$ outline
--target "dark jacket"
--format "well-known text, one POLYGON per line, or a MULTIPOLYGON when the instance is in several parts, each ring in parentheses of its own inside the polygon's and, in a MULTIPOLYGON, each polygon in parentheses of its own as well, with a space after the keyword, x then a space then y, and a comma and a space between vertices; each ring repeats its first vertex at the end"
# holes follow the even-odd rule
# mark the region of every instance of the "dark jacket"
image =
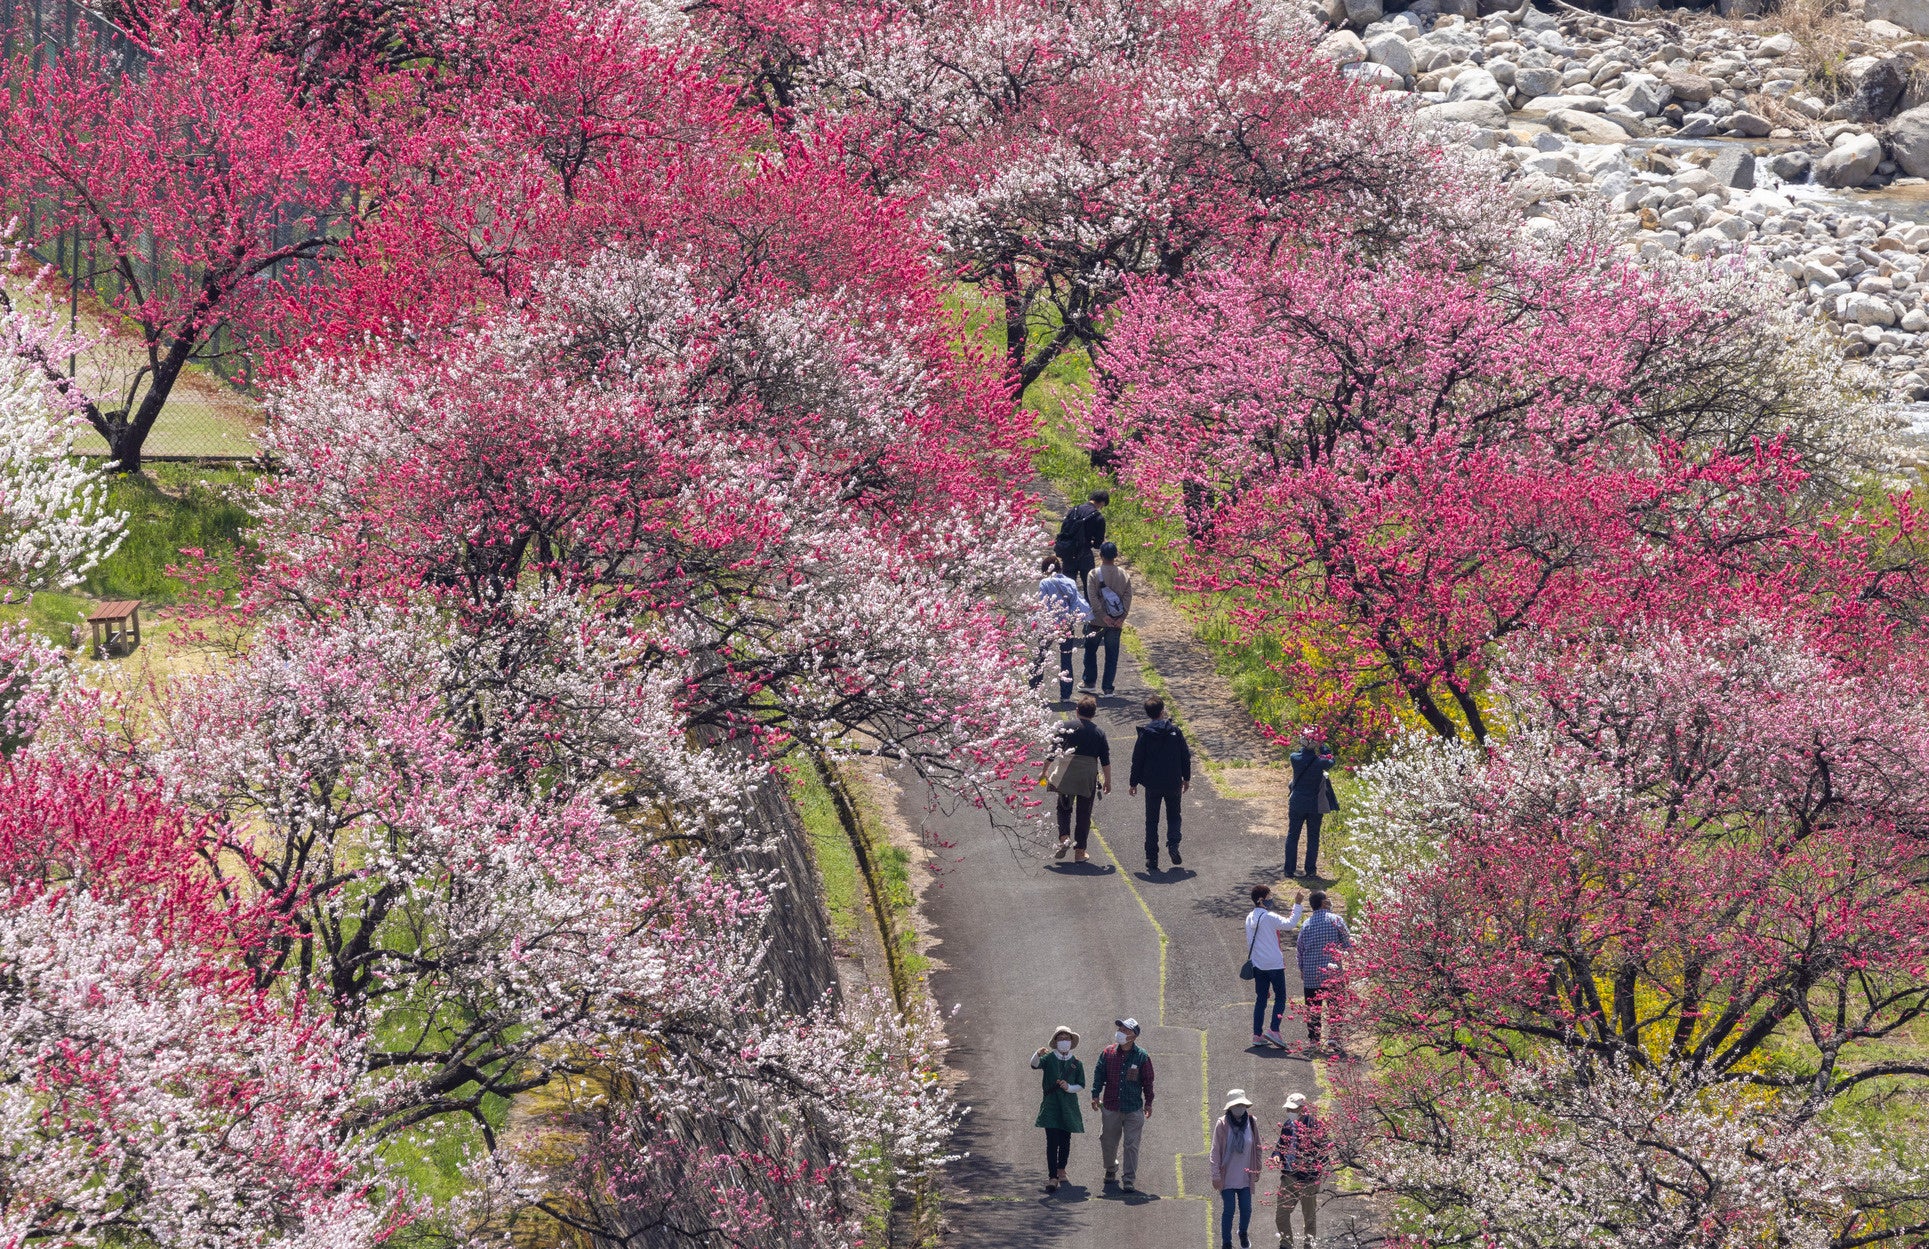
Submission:
POLYGON ((1093 568, 1097 549, 1105 541, 1106 525, 1101 509, 1094 503, 1084 502, 1070 509, 1061 525, 1059 537, 1054 541, 1054 551, 1069 572, 1075 568, 1081 572, 1093 568))
POLYGON ((1093 721, 1075 715, 1069 722, 1061 722, 1058 728, 1058 752, 1069 752, 1098 759, 1101 764, 1110 765, 1109 741, 1103 731, 1093 721))
POLYGON ((1091 1096, 1100 1101, 1104 1109, 1129 1113, 1150 1108, 1154 1095, 1154 1070, 1150 1055, 1136 1044, 1125 1051, 1115 1044, 1105 1047, 1094 1065, 1091 1096))
POLYGON ((1272 1155, 1284 1173, 1304 1183, 1324 1177, 1327 1169, 1328 1144, 1324 1127, 1313 1114, 1285 1120, 1272 1155))
POLYGON ((1294 772, 1289 801, 1289 814, 1313 814, 1319 811, 1318 802, 1326 784, 1327 772, 1335 763, 1333 755, 1319 753, 1312 746, 1303 745, 1289 757, 1294 772))
POLYGON ((1176 792, 1191 779, 1192 763, 1190 747, 1183 733, 1172 720, 1161 718, 1139 726, 1132 756, 1129 786, 1142 786, 1156 793, 1176 792))

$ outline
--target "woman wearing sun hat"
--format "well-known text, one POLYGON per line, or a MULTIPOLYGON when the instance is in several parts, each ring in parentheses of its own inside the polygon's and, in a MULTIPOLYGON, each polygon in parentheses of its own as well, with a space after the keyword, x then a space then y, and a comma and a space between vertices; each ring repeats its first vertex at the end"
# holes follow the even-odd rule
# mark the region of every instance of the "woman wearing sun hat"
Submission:
POLYGON ((1211 1184, 1221 1195, 1221 1249, 1231 1249, 1235 1207, 1238 1214, 1239 1246, 1248 1247, 1253 1188, 1262 1173, 1263 1155, 1258 1139, 1256 1124, 1250 1113, 1252 1103, 1241 1088, 1228 1091, 1221 1119, 1214 1124, 1209 1161, 1211 1184))
POLYGON ((1055 1192, 1061 1183, 1067 1182, 1066 1169, 1069 1159, 1071 1136, 1084 1132, 1078 1097, 1085 1085, 1085 1071, 1081 1061, 1071 1055, 1079 1042, 1079 1034, 1062 1025, 1053 1031, 1050 1045, 1037 1049, 1029 1064, 1042 1072, 1042 1099, 1035 1125, 1045 1131, 1048 1163, 1046 1192, 1055 1192))

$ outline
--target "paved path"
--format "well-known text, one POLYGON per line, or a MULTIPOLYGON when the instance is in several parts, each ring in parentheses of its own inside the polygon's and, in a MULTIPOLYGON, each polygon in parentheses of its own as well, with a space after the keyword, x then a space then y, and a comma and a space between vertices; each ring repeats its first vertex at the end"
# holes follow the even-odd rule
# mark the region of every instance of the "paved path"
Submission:
MULTIPOLYGON (((1206 1167, 1207 1134, 1229 1088, 1243 1087, 1255 1102, 1269 1142, 1288 1091, 1319 1092, 1315 1065, 1286 1051, 1250 1048, 1251 988, 1236 975, 1245 954, 1242 922, 1252 883, 1280 884, 1284 844, 1277 832, 1277 787, 1224 782, 1224 793, 1198 769, 1185 808, 1184 867, 1148 875, 1143 864, 1143 800, 1127 797, 1125 781, 1145 683, 1129 654, 1122 655, 1117 697, 1101 699, 1100 723, 1112 741, 1115 793, 1099 801, 1090 863, 1053 862, 1047 841, 994 828, 983 813, 935 814, 907 797, 901 815, 939 844, 940 877, 922 899, 926 925, 934 937, 933 997, 951 1017, 952 1064, 962 1072, 961 1099, 971 1107, 960 1144, 970 1154, 951 1174, 947 1245, 1004 1249, 1025 1246, 1185 1247, 1217 1245, 1218 1210, 1206 1167), (1077 1029, 1087 1066, 1110 1039, 1115 1017, 1137 1016, 1156 1069, 1156 1109, 1146 1125, 1137 1196, 1103 1189, 1095 1112, 1073 1146, 1069 1186, 1045 1195, 1043 1133, 1034 1127, 1040 1080, 1027 1061, 1058 1023, 1077 1029)), ((1368 1213, 1359 1201, 1328 1193, 1322 1201, 1320 1232, 1335 1244, 1368 1213)), ((1275 1177, 1270 1174, 1255 1199, 1253 1244, 1272 1247, 1275 1177)), ((1304 1037, 1289 1017, 1286 1036, 1304 1037)))

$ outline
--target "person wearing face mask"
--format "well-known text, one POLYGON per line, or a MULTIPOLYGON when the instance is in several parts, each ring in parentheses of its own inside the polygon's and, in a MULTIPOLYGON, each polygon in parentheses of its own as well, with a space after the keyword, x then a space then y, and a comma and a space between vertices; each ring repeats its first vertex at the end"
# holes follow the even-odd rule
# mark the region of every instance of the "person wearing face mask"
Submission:
POLYGON ((1276 1208, 1276 1228, 1281 1249, 1293 1249, 1291 1216, 1295 1206, 1301 1210, 1305 1249, 1312 1249, 1317 1235, 1317 1200, 1326 1165, 1326 1141, 1324 1128, 1303 1094, 1293 1093, 1283 1103, 1287 1114, 1272 1155, 1281 1167, 1281 1179, 1276 1208))
POLYGON ((1108 1187, 1121 1177, 1118 1166, 1121 1147, 1123 1154, 1122 1190, 1127 1193, 1136 1193, 1136 1170, 1144 1121, 1150 1116, 1154 1095, 1154 1068, 1149 1054, 1137 1045, 1141 1027, 1134 1017, 1115 1020, 1114 1042, 1103 1050, 1094 1068, 1091 1096, 1093 1109, 1102 1112, 1101 1143, 1105 1173, 1104 1182, 1108 1187))
POLYGON ((1212 1187, 1221 1193, 1221 1249, 1231 1249, 1235 1208, 1238 1216, 1238 1244, 1244 1249, 1250 1247, 1249 1232, 1253 1188, 1261 1175, 1263 1154, 1257 1136, 1256 1124, 1250 1114, 1251 1103, 1242 1089, 1231 1089, 1228 1094, 1222 1117, 1213 1127, 1209 1166, 1212 1187))
POLYGON ((1060 1026, 1053 1031, 1050 1046, 1039 1048, 1031 1058, 1030 1066, 1042 1072, 1042 1101, 1034 1124, 1046 1132, 1048 1173, 1045 1191, 1051 1193, 1068 1180, 1066 1169, 1069 1160, 1071 1136, 1084 1132, 1078 1097, 1085 1083, 1085 1073, 1082 1062, 1071 1055, 1079 1041, 1079 1034, 1067 1027, 1060 1026))

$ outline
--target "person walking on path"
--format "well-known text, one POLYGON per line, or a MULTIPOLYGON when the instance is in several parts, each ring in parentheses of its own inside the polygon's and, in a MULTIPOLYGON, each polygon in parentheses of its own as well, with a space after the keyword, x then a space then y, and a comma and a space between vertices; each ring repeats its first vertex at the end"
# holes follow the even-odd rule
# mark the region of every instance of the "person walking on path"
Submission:
POLYGON ((1061 1025, 1053 1031, 1050 1046, 1038 1048, 1029 1064, 1042 1072, 1042 1098, 1035 1125, 1045 1131, 1048 1169, 1045 1191, 1051 1193, 1068 1180, 1066 1170, 1069 1160, 1071 1135, 1084 1133, 1079 1100, 1085 1081, 1084 1064, 1072 1054, 1079 1042, 1079 1034, 1061 1025))
POLYGON ((1173 867, 1183 863, 1180 847, 1182 837, 1181 794, 1189 790, 1192 771, 1192 751, 1181 729, 1165 715, 1164 700, 1156 695, 1148 697, 1142 705, 1149 722, 1138 727, 1128 782, 1128 793, 1135 796, 1142 785, 1145 789, 1145 858, 1148 873, 1159 872, 1159 819, 1162 806, 1165 813, 1166 845, 1173 867))
POLYGON ((1300 747, 1290 756, 1293 776, 1289 800, 1289 829, 1285 857, 1285 875, 1290 878, 1314 878, 1317 874, 1320 833, 1325 814, 1338 808, 1327 773, 1335 761, 1318 727, 1309 726, 1304 730, 1300 747), (1303 873, 1296 871, 1295 864, 1303 826, 1307 834, 1307 848, 1303 873))
POLYGON ((1318 1196, 1327 1165, 1327 1144, 1325 1131, 1303 1094, 1293 1093, 1285 1099, 1284 1108, 1287 1113, 1272 1155, 1282 1170, 1276 1206, 1275 1221, 1281 1249, 1294 1249, 1291 1215, 1295 1208, 1301 1210, 1305 1249, 1313 1249, 1317 1232, 1317 1212, 1318 1196))
POLYGON ((1321 1042, 1323 996, 1340 974, 1337 951, 1351 950, 1350 934, 1343 919, 1331 911, 1327 894, 1316 890, 1310 897, 1312 911, 1299 930, 1297 958, 1303 984, 1307 1013, 1307 1033, 1310 1046, 1317 1048, 1321 1042))
POLYGON ((1108 1187, 1121 1178, 1124 1193, 1136 1192, 1136 1173, 1144 1121, 1151 1113, 1154 1096, 1154 1070, 1151 1056, 1138 1045, 1140 1026, 1135 1017, 1116 1019, 1113 1044, 1104 1049, 1094 1066, 1091 1088, 1092 1108, 1102 1114, 1101 1144, 1104 1167, 1104 1182, 1108 1187), (1121 1144, 1123 1155, 1122 1177, 1119 1166, 1121 1144))
POLYGON ((1086 636, 1082 687, 1085 692, 1093 692, 1096 685, 1104 695, 1113 695, 1122 633, 1132 602, 1132 586, 1130 578, 1117 564, 1118 547, 1108 540, 1100 548, 1101 563, 1086 579, 1087 594, 1093 617, 1086 636), (1101 684, 1098 663, 1101 648, 1104 653, 1104 664, 1101 684))
POLYGON ((1303 911, 1302 896, 1296 893, 1291 916, 1282 917, 1270 909, 1271 888, 1258 884, 1249 891, 1253 907, 1245 921, 1249 961, 1254 971, 1255 1001, 1253 1015, 1253 1046, 1264 1044, 1283 1049, 1287 1045, 1280 1033, 1280 1024, 1286 1008, 1285 954, 1286 934, 1299 927, 1303 911), (1270 1024, 1266 1022, 1269 995, 1272 1000, 1270 1024))
POLYGON ((1231 1089, 1228 1094, 1222 1117, 1213 1127, 1209 1163, 1211 1184, 1221 1195, 1221 1249, 1231 1249, 1235 1208, 1238 1215, 1238 1243, 1242 1248, 1250 1246, 1249 1231, 1253 1188, 1261 1174, 1263 1158, 1255 1123, 1250 1114, 1251 1103, 1242 1089, 1231 1089))
POLYGON ((1058 796, 1056 812, 1059 836, 1054 858, 1063 860, 1068 850, 1075 849, 1075 862, 1085 863, 1095 800, 1101 791, 1109 794, 1112 789, 1109 742, 1103 731, 1096 726, 1097 702, 1090 696, 1081 696, 1076 705, 1076 720, 1059 728, 1058 755, 1047 766, 1046 779, 1058 796))
POLYGON ((1058 650, 1058 701, 1070 699, 1073 688, 1073 655, 1078 642, 1078 628, 1092 618, 1092 610, 1075 582, 1064 574, 1056 557, 1046 555, 1039 565, 1042 576, 1038 587, 1048 624, 1047 634, 1040 644, 1029 687, 1036 689, 1042 681, 1046 658, 1055 642, 1058 650))
POLYGON ((1053 549, 1064 570, 1080 587, 1084 587, 1086 575, 1094 568, 1096 551, 1105 543, 1106 527, 1102 509, 1109 504, 1110 492, 1104 489, 1090 491, 1087 501, 1071 508, 1064 518, 1053 549))

